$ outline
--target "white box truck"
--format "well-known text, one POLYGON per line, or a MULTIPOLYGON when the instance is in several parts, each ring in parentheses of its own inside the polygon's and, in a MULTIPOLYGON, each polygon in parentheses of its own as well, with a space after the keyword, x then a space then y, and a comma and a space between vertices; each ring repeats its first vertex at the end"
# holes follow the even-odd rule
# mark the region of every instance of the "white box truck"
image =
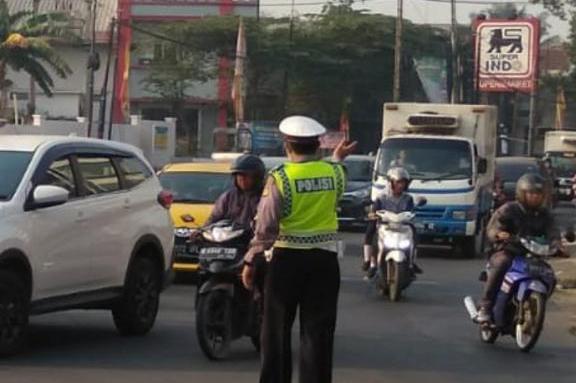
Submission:
POLYGON ((425 104, 420 103, 392 103, 384 105, 383 136, 376 162, 372 198, 387 190, 386 172, 392 167, 401 166, 407 169, 413 179, 409 191, 415 199, 425 197, 428 203, 417 211, 417 227, 420 246, 440 247, 453 249, 465 256, 473 256, 483 251, 486 225, 493 202, 492 189, 494 178, 494 162, 496 147, 497 107, 482 105, 425 104))
POLYGON ((550 159, 556 178, 555 182, 556 186, 558 199, 563 200, 572 200, 573 195, 572 188, 572 179, 576 173, 576 131, 551 131, 546 133, 544 145, 544 159, 550 159))

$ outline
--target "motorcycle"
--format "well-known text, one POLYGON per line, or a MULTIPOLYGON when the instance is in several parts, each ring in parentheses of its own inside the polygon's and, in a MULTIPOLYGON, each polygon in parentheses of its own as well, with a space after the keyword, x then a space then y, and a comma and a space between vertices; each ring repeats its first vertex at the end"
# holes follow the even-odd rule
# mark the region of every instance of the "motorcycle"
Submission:
MULTIPOLYGON (((243 266, 243 260, 253 232, 248 228, 238 226, 226 221, 221 221, 202 229, 191 241, 197 248, 200 267, 196 303, 196 331, 200 347, 206 357, 212 360, 222 360, 228 356, 231 342, 244 336, 250 337, 255 348, 259 350, 259 340, 261 317, 261 295, 259 290, 250 291, 244 288, 239 277, 243 266)), ((257 266, 255 286, 259 286, 261 266, 257 266)))
MULTIPOLYGON (((522 352, 529 352, 536 344, 543 329, 547 302, 555 289, 556 281, 555 274, 552 268, 544 259, 557 253, 558 249, 539 238, 518 237, 514 242, 518 244, 526 255, 514 257, 513 263, 506 274, 504 280, 496 298, 492 314, 493 324, 480 324, 480 338, 483 343, 493 344, 500 335, 509 335, 515 338, 516 345, 522 352)), ((464 299, 465 306, 472 320, 478 324, 478 309, 472 297, 468 296, 464 299)), ((487 270, 481 274, 480 280, 486 282, 487 270)))
MULTIPOLYGON (((414 266, 416 254, 415 237, 416 230, 412 222, 416 216, 414 212, 403 212, 396 214, 392 212, 384 210, 376 211, 376 215, 379 219, 378 228, 378 265, 377 282, 380 291, 383 296, 388 296, 391 301, 396 302, 401 298, 401 294, 411 283, 415 278, 414 266)), ((417 208, 426 204, 426 200, 422 199, 418 201, 417 208)))

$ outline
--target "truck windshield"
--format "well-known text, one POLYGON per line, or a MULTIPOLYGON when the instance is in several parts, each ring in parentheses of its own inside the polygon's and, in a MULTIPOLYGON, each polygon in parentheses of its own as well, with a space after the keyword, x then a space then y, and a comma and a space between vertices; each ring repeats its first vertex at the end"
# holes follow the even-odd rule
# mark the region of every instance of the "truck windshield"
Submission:
POLYGON ((472 178, 473 171, 472 164, 472 151, 469 143, 462 141, 439 139, 401 138, 389 138, 381 145, 378 163, 378 175, 385 175, 390 168, 403 166, 415 180, 452 180, 472 178))
POLYGON ((23 175, 27 168, 32 156, 31 152, 0 151, 0 201, 10 200, 19 184, 23 175))
POLYGON ((555 153, 550 156, 552 162, 552 166, 555 171, 557 176, 562 177, 573 177, 576 172, 576 155, 573 153, 565 153, 567 154, 559 153, 555 153))

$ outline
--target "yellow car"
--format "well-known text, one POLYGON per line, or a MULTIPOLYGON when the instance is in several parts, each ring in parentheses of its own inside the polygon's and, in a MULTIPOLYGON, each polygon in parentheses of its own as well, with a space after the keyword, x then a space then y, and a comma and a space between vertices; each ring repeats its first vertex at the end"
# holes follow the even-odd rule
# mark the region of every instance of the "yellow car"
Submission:
POLYGON ((166 165, 159 174, 159 178, 164 188, 172 192, 174 199, 170 209, 175 235, 174 261, 173 268, 175 272, 195 272, 198 268, 198 261, 197 256, 188 251, 187 241, 192 231, 197 228, 203 226, 210 215, 216 199, 232 186, 232 179, 230 169, 231 164, 228 160, 221 162, 207 162, 177 163, 166 165))

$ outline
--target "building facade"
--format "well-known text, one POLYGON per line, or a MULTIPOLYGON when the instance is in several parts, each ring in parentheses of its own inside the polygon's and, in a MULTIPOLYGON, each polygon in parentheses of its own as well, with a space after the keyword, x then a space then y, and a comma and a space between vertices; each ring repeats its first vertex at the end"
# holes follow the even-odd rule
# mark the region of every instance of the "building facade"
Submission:
MULTIPOLYGON (((116 81, 115 110, 115 122, 124 122, 129 114, 138 114, 149 120, 161 120, 167 117, 173 117, 171 103, 143 87, 143 80, 150 74, 150 65, 162 51, 162 40, 142 31, 158 31, 163 24, 178 21, 194 21, 206 16, 227 16, 234 15, 248 17, 258 17, 258 0, 119 0, 118 18, 120 22, 118 48, 119 56, 116 81)), ((177 155, 184 157, 208 155, 213 149, 215 128, 227 128, 231 91, 231 81, 229 67, 234 64, 220 58, 217 78, 200 84, 195 84, 185 96, 183 110, 177 124, 177 155)))

